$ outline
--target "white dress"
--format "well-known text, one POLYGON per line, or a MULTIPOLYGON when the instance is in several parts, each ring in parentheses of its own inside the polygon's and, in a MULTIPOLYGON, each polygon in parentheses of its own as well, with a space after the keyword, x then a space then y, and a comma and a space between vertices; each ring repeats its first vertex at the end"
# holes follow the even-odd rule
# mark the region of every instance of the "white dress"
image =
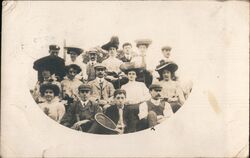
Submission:
POLYGON ((121 87, 121 89, 125 90, 127 95, 127 97, 126 97, 128 102, 137 103, 138 103, 148 100, 150 98, 150 94, 148 89, 143 82, 132 81, 134 82, 129 81, 129 82, 121 87))
POLYGON ((39 106, 49 117, 58 122, 60 122, 61 119, 65 113, 65 108, 62 102, 59 102, 59 100, 55 98, 54 98, 51 103, 45 102, 37 105, 39 105, 39 106))

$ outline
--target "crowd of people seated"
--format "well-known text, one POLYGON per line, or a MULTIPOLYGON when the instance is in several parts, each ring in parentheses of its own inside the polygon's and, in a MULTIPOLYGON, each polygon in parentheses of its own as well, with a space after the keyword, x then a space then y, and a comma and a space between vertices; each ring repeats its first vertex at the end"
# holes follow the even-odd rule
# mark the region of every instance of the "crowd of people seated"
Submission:
POLYGON ((69 61, 58 56, 61 47, 54 45, 49 45, 49 55, 35 61, 33 67, 38 73, 38 80, 34 88, 31 92, 34 99, 44 113, 52 119, 65 126, 80 131, 97 134, 118 134, 135 132, 155 126, 170 117, 182 107, 192 89, 192 84, 185 87, 181 86, 179 81, 180 77, 174 74, 178 70, 178 66, 171 58, 171 46, 163 46, 161 50, 164 58, 159 60, 158 64, 154 70, 149 70, 145 59, 148 47, 153 43, 148 39, 135 40, 138 52, 133 51, 132 44, 127 42, 122 45, 122 50, 119 50, 119 37, 113 36, 110 41, 100 47, 95 47, 85 51, 81 48, 75 47, 64 47, 64 51, 70 56, 69 61))

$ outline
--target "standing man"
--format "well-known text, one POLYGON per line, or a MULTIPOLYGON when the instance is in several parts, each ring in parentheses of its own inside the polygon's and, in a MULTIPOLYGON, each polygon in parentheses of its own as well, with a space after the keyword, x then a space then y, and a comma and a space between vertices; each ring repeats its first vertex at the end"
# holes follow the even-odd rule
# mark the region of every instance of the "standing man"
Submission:
POLYGON ((97 50, 95 49, 90 49, 87 53, 88 55, 90 60, 88 62, 86 66, 86 73, 88 77, 87 76, 87 81, 91 81, 95 79, 96 77, 95 66, 98 62, 97 61, 97 50))
POLYGON ((110 82, 106 81, 104 77, 105 77, 106 73, 105 74, 106 68, 107 67, 102 64, 96 64, 94 68, 95 68, 96 77, 95 80, 89 82, 89 86, 90 84, 92 87, 92 95, 98 102, 100 106, 103 106, 109 104, 113 96, 114 90, 115 90, 113 86, 110 82))
POLYGON ((171 57, 171 52, 172 48, 169 46, 164 46, 161 48, 162 54, 164 58, 163 60, 167 62, 171 61, 170 55, 171 57))
MULTIPOLYGON (((65 63, 64 59, 63 59, 59 57, 58 56, 60 48, 59 46, 55 45, 50 45, 49 48, 49 55, 45 57, 39 59, 34 62, 33 67, 36 70, 42 69, 42 66, 43 68, 45 61, 48 65, 52 65, 53 66, 53 70, 58 81, 60 82, 62 80, 65 75, 64 67, 65 69, 65 63)), ((42 72, 38 71, 38 80, 41 81, 43 77, 42 76, 42 72)))
POLYGON ((173 113, 172 109, 169 103, 166 102, 161 100, 161 96, 162 86, 161 86, 158 84, 152 84, 149 88, 150 93, 151 95, 151 99, 139 105, 139 113, 138 115, 140 120, 139 123, 139 130, 145 129, 151 127, 152 127, 164 121, 165 119, 170 117, 173 113))
POLYGON ((79 95, 79 100, 73 102, 70 106, 68 111, 64 117, 63 118, 61 122, 64 126, 71 127, 71 128, 76 130, 80 130, 84 132, 87 132, 91 127, 94 122, 94 117, 96 113, 102 112, 101 106, 100 108, 98 105, 98 104, 90 100, 91 92, 91 86, 88 84, 83 84, 78 87, 79 95))
POLYGON ((132 44, 127 42, 122 45, 123 49, 122 51, 118 56, 119 59, 123 62, 130 62, 134 56, 134 54, 132 50, 132 44))

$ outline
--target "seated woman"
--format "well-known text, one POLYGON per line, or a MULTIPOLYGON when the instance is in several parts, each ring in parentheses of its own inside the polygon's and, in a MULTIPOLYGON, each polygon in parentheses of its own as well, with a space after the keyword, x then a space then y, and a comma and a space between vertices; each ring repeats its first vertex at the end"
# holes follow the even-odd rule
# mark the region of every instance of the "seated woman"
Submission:
POLYGON ((58 122, 60 122, 60 121, 63 116, 65 112, 65 108, 62 102, 59 102, 59 100, 54 98, 59 95, 59 88, 57 85, 49 83, 45 83, 47 84, 42 84, 40 88, 40 91, 42 95, 45 99, 45 102, 43 103, 38 104, 40 108, 44 111, 44 113, 54 120, 58 122))
POLYGON ((63 99, 67 100, 69 104, 73 102, 73 100, 77 100, 78 98, 78 87, 83 83, 78 79, 74 77, 81 72, 81 68, 77 65, 75 64, 71 64, 67 66, 66 67, 67 76, 62 82, 61 80, 62 92, 63 99))
POLYGON ((163 88, 162 89, 162 95, 163 99, 169 103, 170 103, 174 113, 182 106, 185 100, 185 99, 181 86, 180 87, 179 82, 176 81, 175 72, 178 68, 177 64, 176 64, 173 62, 166 62, 162 60, 158 66, 156 68, 156 72, 157 70, 160 76, 159 83, 163 88))
POLYGON ((120 68, 124 71, 124 73, 128 76, 129 82, 122 86, 121 89, 124 89, 127 93, 127 103, 130 104, 138 104, 143 102, 149 99, 150 97, 150 95, 148 89, 144 83, 136 81, 137 75, 140 70, 140 69, 135 67, 134 63, 124 63, 126 64, 122 64, 120 68))
POLYGON ((69 109, 63 118, 61 122, 64 126, 71 127, 72 129, 79 130, 86 132, 89 130, 92 125, 94 121, 94 117, 96 113, 102 112, 102 108, 96 103, 90 100, 91 86, 87 84, 83 84, 78 87, 79 95, 79 100, 75 101, 70 105, 69 109))

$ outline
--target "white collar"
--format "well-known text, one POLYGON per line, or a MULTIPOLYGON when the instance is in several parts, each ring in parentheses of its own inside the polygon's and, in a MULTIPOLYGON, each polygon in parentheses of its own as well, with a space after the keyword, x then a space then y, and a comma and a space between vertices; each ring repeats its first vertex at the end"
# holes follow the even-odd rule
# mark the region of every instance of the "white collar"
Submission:
POLYGON ((151 97, 151 102, 155 105, 157 106, 160 105, 160 99, 156 100, 152 98, 151 97))
POLYGON ((125 54, 126 59, 130 59, 131 57, 131 55, 129 55, 125 54))
POLYGON ((93 61, 90 60, 89 62, 91 66, 92 63, 93 65, 97 63, 96 62, 95 60, 93 61))
POLYGON ((85 102, 80 99, 80 101, 83 107, 85 107, 89 101, 90 100, 86 100, 85 102))

